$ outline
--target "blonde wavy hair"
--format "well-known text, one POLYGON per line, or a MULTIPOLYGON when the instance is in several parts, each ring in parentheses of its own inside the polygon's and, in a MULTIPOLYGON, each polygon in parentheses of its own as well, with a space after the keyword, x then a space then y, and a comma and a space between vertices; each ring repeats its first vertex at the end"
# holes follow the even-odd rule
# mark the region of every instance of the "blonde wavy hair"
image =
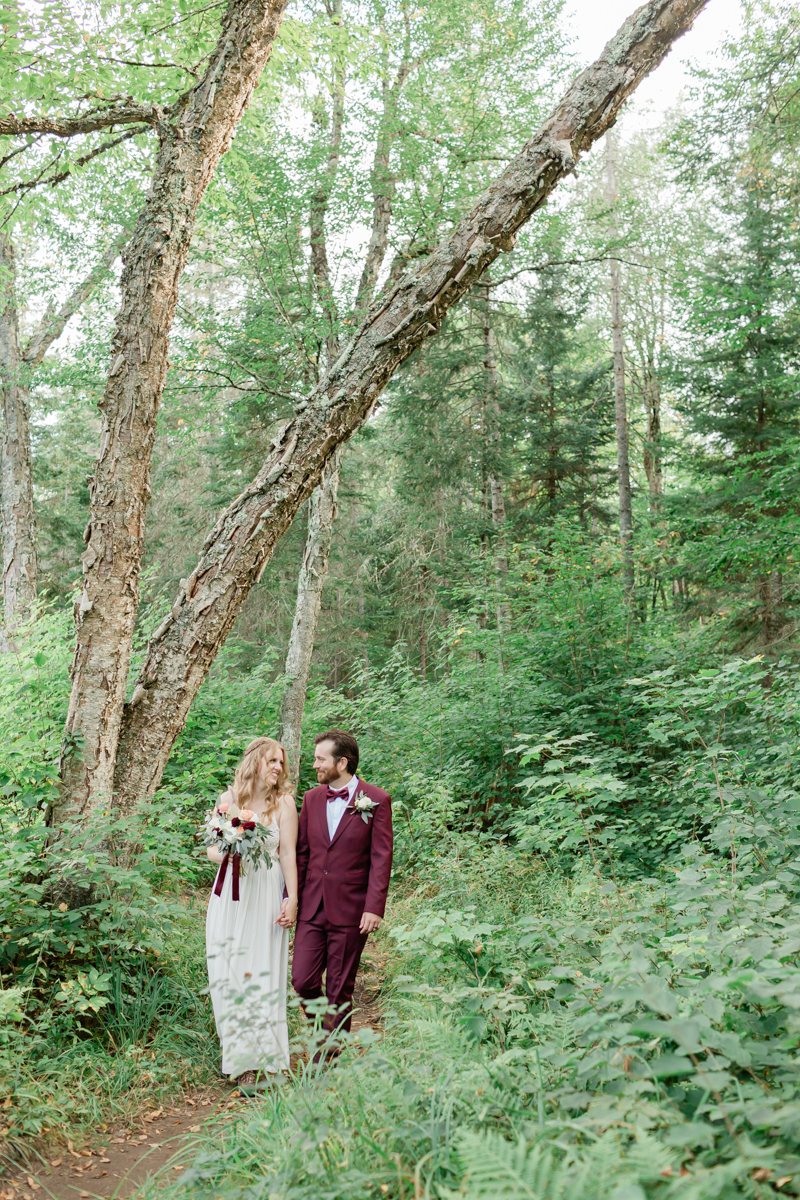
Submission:
POLYGON ((283 755, 283 764, 275 786, 266 798, 267 807, 264 816, 269 820, 277 810, 281 797, 285 794, 292 794, 292 788, 289 777, 287 755, 283 746, 274 739, 267 737, 260 737, 253 740, 246 748, 242 759, 235 772, 233 788, 235 792, 237 805, 240 810, 249 807, 259 782, 261 764, 265 759, 269 759, 277 748, 283 755))

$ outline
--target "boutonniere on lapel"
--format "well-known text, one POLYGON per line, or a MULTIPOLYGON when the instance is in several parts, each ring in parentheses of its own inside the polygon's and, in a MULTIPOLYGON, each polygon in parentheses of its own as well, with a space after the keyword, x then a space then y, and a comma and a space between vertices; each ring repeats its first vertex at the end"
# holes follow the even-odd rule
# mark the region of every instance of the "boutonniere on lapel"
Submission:
POLYGON ((352 811, 359 814, 365 823, 369 823, 373 816, 373 811, 379 804, 371 799, 363 793, 358 793, 354 798, 352 811))

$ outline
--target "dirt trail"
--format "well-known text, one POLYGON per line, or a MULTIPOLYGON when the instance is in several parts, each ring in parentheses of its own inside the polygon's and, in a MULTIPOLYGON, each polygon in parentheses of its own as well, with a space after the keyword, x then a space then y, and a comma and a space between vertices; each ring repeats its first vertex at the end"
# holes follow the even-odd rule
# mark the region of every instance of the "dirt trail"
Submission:
POLYGON ((181 1159, 181 1151, 194 1133, 199 1133, 205 1120, 239 1105, 242 1101, 233 1099, 231 1088, 220 1085, 219 1089, 207 1089, 187 1095, 180 1104, 146 1112, 133 1128, 120 1128, 104 1133, 85 1146, 70 1142, 51 1157, 49 1162, 16 1173, 13 1178, 0 1184, 0 1200, 45 1200, 84 1200, 88 1197, 104 1200, 128 1200, 147 1176, 173 1166, 177 1170, 188 1164, 181 1159))
MULTIPOLYGON (((6 1180, 0 1179, 0 1200, 135 1200, 141 1185, 152 1175, 183 1171, 190 1163, 194 1147, 205 1123, 213 1118, 225 1120, 252 1102, 221 1080, 218 1085, 191 1092, 172 1107, 156 1109, 142 1115, 134 1126, 105 1132, 83 1144, 69 1143, 40 1164, 16 1171, 6 1180)), ((363 1028, 379 1029, 381 1016, 380 994, 384 978, 385 958, 375 946, 368 946, 363 957, 354 999, 353 1031, 363 1028)))

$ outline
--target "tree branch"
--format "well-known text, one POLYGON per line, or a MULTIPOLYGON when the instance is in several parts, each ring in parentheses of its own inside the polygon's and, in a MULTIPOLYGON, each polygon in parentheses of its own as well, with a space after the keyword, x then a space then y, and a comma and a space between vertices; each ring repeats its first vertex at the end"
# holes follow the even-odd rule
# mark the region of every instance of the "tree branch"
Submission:
POLYGON ((124 229, 108 247, 97 264, 92 269, 86 277, 72 292, 58 311, 48 309, 38 326, 29 339, 21 357, 23 363, 32 367, 40 365, 49 347, 61 336, 67 323, 106 274, 111 265, 119 255, 130 235, 130 229, 124 229))
POLYGON ((32 117, 18 118, 11 114, 0 119, 0 136, 15 136, 27 134, 49 134, 56 137, 67 138, 96 131, 118 125, 143 124, 154 127, 164 115, 165 110, 157 105, 138 105, 131 99, 126 103, 95 110, 82 116, 69 118, 55 117, 32 117))
POLYGON ((657 266, 620 258, 619 255, 604 254, 590 257, 549 260, 539 264, 529 264, 496 279, 481 285, 486 287, 495 288, 528 272, 536 273, 562 266, 583 266, 588 264, 614 261, 632 267, 658 271, 666 273, 665 269, 657 266))
POLYGON ((501 155, 480 155, 470 156, 463 150, 459 150, 452 145, 449 140, 438 135, 429 134, 416 128, 399 130, 399 136, 405 137, 412 136, 441 146, 449 151, 458 161, 464 165, 471 163, 488 161, 507 162, 514 156, 510 153, 501 155))
POLYGON ((49 185, 54 186, 65 179, 71 176, 75 169, 84 165, 108 150, 137 135, 148 131, 148 126, 139 126, 128 130, 119 136, 105 141, 88 153, 75 160, 68 169, 42 178, 45 168, 36 179, 21 182, 1 191, 0 196, 30 190, 35 188, 49 185))
POLYGON ((171 62, 149 62, 137 60, 130 60, 117 58, 109 56, 100 56, 100 61, 112 62, 117 64, 156 69, 173 69, 181 71, 191 75, 196 78, 200 78, 198 69, 183 64, 171 62))

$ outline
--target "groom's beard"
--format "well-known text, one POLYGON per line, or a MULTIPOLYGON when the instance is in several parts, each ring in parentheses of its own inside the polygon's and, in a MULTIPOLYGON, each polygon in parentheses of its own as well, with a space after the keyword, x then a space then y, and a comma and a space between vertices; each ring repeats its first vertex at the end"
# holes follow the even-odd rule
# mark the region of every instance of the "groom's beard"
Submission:
POLYGON ((316 772, 318 780, 318 785, 327 784, 334 780, 338 779, 338 770, 334 767, 332 768, 317 768, 316 772))

